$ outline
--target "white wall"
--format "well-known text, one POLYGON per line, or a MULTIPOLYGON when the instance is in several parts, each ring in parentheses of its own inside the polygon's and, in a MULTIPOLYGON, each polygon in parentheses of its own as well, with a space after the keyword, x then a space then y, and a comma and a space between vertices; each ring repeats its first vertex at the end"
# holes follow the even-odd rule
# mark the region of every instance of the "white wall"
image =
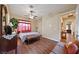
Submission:
POLYGON ((37 25, 38 23, 37 27, 37 31, 41 34, 42 34, 42 19, 38 20, 37 21, 37 25))
POLYGON ((48 15, 43 17, 42 18, 42 25, 41 23, 42 29, 41 28, 42 34, 42 36, 48 38, 52 40, 59 41, 60 41, 60 26, 61 28, 60 23, 60 19, 59 15, 51 16, 52 15, 48 15))
POLYGON ((32 32, 37 32, 37 25, 38 25, 36 20, 30 20, 31 22, 32 32))
POLYGON ((77 5, 76 12, 76 30, 75 31, 77 36, 78 34, 78 37, 77 37, 79 40, 79 5, 77 5))

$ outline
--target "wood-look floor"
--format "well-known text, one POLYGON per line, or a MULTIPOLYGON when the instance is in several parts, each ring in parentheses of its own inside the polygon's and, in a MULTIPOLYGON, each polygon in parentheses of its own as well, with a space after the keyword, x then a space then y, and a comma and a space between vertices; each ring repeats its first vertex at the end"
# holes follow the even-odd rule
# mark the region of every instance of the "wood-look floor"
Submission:
POLYGON ((28 44, 28 45, 24 43, 23 44, 21 40, 18 40, 17 50, 17 54, 46 54, 50 53, 55 46, 57 42, 54 41, 49 39, 43 38, 41 38, 41 39, 31 44, 28 44))

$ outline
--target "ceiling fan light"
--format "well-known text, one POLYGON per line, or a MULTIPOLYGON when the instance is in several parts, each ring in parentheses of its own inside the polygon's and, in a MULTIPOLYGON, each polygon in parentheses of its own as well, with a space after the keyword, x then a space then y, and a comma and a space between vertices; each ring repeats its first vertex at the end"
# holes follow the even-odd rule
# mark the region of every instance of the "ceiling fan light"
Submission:
POLYGON ((32 19, 35 17, 30 15, 30 17, 28 18, 32 19))

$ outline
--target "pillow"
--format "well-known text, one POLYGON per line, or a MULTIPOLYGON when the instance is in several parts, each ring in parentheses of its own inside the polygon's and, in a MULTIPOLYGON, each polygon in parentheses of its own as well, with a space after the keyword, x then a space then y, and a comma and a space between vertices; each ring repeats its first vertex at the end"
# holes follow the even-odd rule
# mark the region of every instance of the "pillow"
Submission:
POLYGON ((68 46, 66 46, 67 53, 70 54, 75 54, 78 50, 78 49, 77 45, 73 43, 69 43, 68 46))

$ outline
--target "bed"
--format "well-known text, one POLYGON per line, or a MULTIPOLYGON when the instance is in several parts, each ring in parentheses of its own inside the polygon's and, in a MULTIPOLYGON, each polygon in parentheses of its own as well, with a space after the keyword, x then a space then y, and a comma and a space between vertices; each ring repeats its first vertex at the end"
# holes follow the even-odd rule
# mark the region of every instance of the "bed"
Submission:
POLYGON ((19 33, 19 36, 22 41, 23 42, 27 42, 29 44, 34 42, 40 39, 41 35, 37 32, 26 32, 24 33, 19 33))

